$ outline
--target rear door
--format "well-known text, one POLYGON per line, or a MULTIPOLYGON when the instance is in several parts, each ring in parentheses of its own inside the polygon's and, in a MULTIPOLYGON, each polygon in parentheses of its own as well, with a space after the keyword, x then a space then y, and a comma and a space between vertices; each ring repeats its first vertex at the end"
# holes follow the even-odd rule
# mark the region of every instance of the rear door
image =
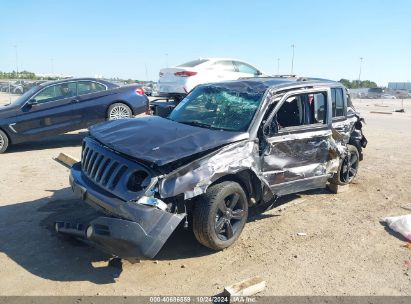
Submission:
MULTIPOLYGON (((82 123, 83 127, 88 127, 92 125, 105 120, 107 115, 107 111, 108 105, 107 100, 103 98, 109 94, 106 85, 95 81, 77 81, 78 93, 78 97, 79 103, 77 104, 81 107, 83 115, 82 118, 83 119, 82 123)), ((112 102, 115 100, 111 100, 112 102)))
POLYGON ((262 168, 262 173, 269 182, 271 189, 278 195, 284 195, 316 188, 324 187, 329 177, 326 170, 329 159, 331 133, 327 108, 329 103, 329 90, 325 89, 309 90, 287 93, 276 105, 264 128, 267 136, 267 146, 263 155, 262 168))
POLYGON ((62 133, 77 129, 81 126, 82 116, 82 110, 78 107, 77 88, 76 82, 67 82, 67 83, 52 85, 46 87, 35 95, 25 104, 21 107, 21 113, 17 116, 13 127, 17 133, 29 139, 33 139, 44 136, 62 133))

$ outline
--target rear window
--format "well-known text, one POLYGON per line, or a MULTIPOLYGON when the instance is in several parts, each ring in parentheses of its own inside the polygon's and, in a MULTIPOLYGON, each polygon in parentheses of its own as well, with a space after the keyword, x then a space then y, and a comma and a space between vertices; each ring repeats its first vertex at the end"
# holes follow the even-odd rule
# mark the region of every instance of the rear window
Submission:
POLYGON ((82 81, 78 82, 78 95, 82 95, 87 94, 94 93, 98 92, 103 91, 106 89, 104 85, 95 82, 87 81, 82 81))
POLYGON ((233 63, 233 61, 217 61, 213 66, 218 69, 223 71, 236 72, 237 72, 236 68, 233 63))
POLYGON ((332 104, 332 117, 341 117, 345 116, 346 110, 346 106, 344 102, 344 98, 343 89, 339 88, 332 88, 331 90, 332 104))
POLYGON ((203 63, 204 63, 208 61, 208 59, 197 59, 199 60, 195 60, 184 63, 180 65, 177 66, 179 67, 194 67, 203 63))

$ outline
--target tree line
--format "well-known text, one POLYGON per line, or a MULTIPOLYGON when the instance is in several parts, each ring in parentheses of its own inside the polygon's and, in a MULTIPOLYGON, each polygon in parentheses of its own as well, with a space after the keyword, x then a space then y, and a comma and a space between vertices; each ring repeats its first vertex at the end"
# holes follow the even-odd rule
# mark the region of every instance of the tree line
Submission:
POLYGON ((12 72, 4 72, 0 71, 0 79, 16 79, 35 80, 53 80, 58 78, 56 77, 40 77, 35 75, 35 73, 31 72, 25 70, 17 72, 13 70, 12 72))
POLYGON ((364 81, 359 80, 355 80, 351 81, 347 79, 340 79, 340 81, 339 82, 349 89, 366 88, 377 88, 378 86, 375 82, 368 80, 362 80, 364 81))

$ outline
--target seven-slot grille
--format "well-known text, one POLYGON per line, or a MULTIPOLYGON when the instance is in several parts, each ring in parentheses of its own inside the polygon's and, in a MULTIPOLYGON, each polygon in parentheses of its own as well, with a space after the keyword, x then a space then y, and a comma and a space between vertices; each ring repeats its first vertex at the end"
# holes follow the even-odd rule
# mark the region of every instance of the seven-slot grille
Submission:
POLYGON ((127 200, 134 196, 127 187, 127 182, 132 174, 137 171, 144 171, 149 175, 147 171, 140 165, 127 159, 108 149, 103 147, 92 139, 86 138, 83 143, 82 158, 81 162, 82 168, 82 172, 92 181, 99 186, 109 191, 126 200, 127 200))
POLYGON ((112 159, 108 156, 101 154, 97 151, 92 149, 90 146, 86 146, 82 154, 82 168, 84 173, 91 179, 102 186, 110 189, 114 189, 119 181, 122 175, 127 171, 128 167, 112 159))

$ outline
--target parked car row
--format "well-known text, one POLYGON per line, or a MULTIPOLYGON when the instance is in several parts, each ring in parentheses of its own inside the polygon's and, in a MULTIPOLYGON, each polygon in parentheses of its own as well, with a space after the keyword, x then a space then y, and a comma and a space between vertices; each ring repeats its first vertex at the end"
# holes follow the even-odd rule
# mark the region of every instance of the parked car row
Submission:
POLYGON ((1 83, 0 86, 0 92, 3 92, 15 94, 22 94, 26 92, 32 88, 33 87, 45 82, 46 81, 36 81, 16 80, 18 81, 1 83))
POLYGON ((364 88, 362 89, 352 89, 351 88, 350 93, 353 98, 368 99, 404 99, 411 98, 411 92, 404 90, 395 90, 379 88, 364 88))

